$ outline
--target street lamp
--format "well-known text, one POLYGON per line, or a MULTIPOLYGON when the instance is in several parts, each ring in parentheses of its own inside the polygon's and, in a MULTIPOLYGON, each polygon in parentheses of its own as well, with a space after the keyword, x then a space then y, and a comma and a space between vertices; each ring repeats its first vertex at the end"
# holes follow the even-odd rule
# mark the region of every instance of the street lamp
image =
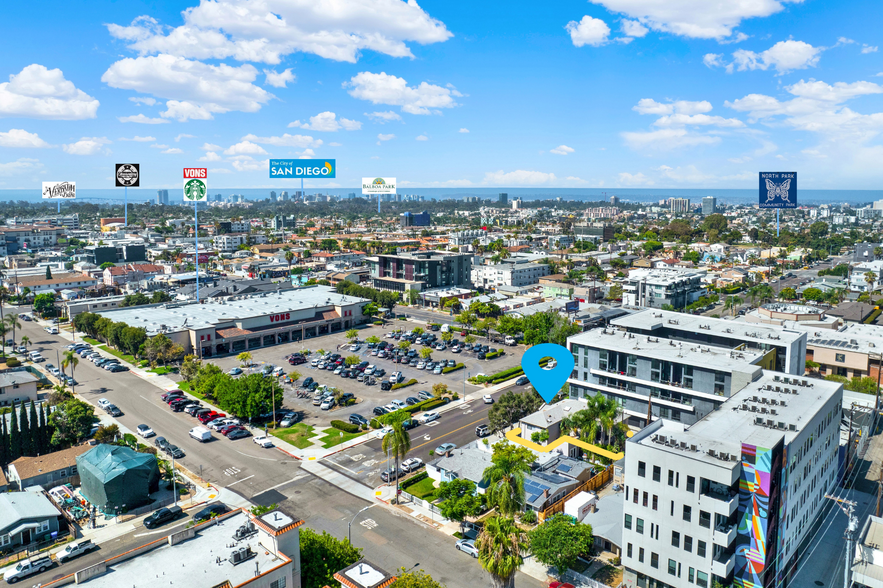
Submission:
POLYGON ((360 514, 370 508, 376 505, 375 504, 371 504, 358 511, 348 523, 348 541, 352 546, 351 539, 351 526, 354 521, 358 516, 360 514))

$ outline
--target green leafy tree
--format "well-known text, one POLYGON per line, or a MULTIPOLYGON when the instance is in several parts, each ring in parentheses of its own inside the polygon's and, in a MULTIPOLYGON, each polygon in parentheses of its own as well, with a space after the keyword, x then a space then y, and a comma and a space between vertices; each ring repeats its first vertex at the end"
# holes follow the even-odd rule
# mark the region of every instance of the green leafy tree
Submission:
POLYGON ((523 563, 523 555, 527 552, 529 543, 526 532, 517 525, 512 517, 496 515, 487 519, 476 542, 479 553, 479 563, 490 575, 494 588, 514 588, 514 582, 515 574, 523 563))
POLYGON ((503 393, 491 407, 488 414, 490 430, 495 433, 500 433, 524 417, 537 411, 544 402, 540 396, 534 391, 517 393, 510 390, 503 393))
POLYGON ((190 382, 198 375, 201 363, 194 355, 186 355, 180 367, 179 372, 183 379, 187 382, 190 382))
POLYGON ((338 539, 323 530, 321 534, 307 527, 301 527, 300 532, 300 544, 301 576, 302 588, 322 588, 339 584, 333 577, 335 573, 359 561, 362 555, 362 550, 351 545, 348 541, 338 539))
POLYGON ((513 515, 522 509, 525 501, 524 481, 526 476, 531 470, 531 465, 535 459, 534 454, 525 447, 501 441, 493 446, 492 463, 483 473, 483 478, 488 487, 486 493, 489 503, 497 507, 498 511, 504 515, 513 515))
POLYGON ((344 362, 346 366, 352 366, 357 365, 362 362, 361 361, 361 360, 358 356, 352 355, 345 357, 344 362))
POLYGON ((432 352, 431 348, 425 347, 420 349, 419 353, 422 359, 426 360, 430 359, 432 352))
POLYGON ((780 298, 791 301, 797 299, 798 295, 795 289, 790 287, 787 287, 782 289, 779 295, 780 298))
POLYGON ((21 454, 23 456, 33 456, 33 450, 31 428, 31 423, 28 418, 27 409, 24 401, 19 406, 19 413, 18 417, 20 432, 21 454))
POLYGON ((33 305, 34 311, 43 316, 50 314, 54 314, 55 308, 54 303, 56 294, 47 292, 47 293, 38 294, 34 299, 33 305))
POLYGON ((45 278, 47 280, 51 280, 52 278, 51 268, 48 264, 46 267, 45 278))
POLYGON ((109 444, 115 442, 120 435, 119 427, 115 424, 103 425, 98 428, 94 435, 94 439, 101 444, 109 444))
POLYGON ((397 579, 390 585, 390 588, 445 588, 445 586, 436 581, 422 570, 410 571, 402 567, 397 575, 397 579))
POLYGON ((71 373, 71 377, 74 378, 75 367, 79 364, 79 356, 72 350, 68 350, 63 353, 62 367, 63 371, 70 367, 71 373))
POLYGON ((50 425, 53 430, 51 441, 53 446, 58 449, 65 448, 88 436, 91 430, 94 416, 94 408, 90 405, 77 399, 70 399, 57 406, 49 417, 50 425))
POLYGON ((813 287, 804 290, 802 294, 804 299, 809 301, 813 301, 820 302, 824 300, 825 296, 821 289, 813 287))
POLYGON ((252 364, 253 357, 250 352, 244 351, 246 352, 239 353, 236 358, 240 363, 241 367, 246 367, 252 364))
POLYGON ((16 330, 21 328, 22 325, 15 314, 10 314, 5 316, 3 320, 6 324, 8 329, 12 330, 12 338, 14 342, 16 338, 16 330))
POLYGON ((13 400, 10 418, 10 428, 9 433, 10 441, 9 458, 10 462, 14 461, 22 456, 22 444, 18 413, 16 409, 16 404, 13 400))
POLYGON ((346 332, 346 338, 351 342, 357 339, 359 334, 357 329, 351 329, 346 332))
POLYGON ((461 530, 466 517, 474 517, 481 513, 481 500, 477 493, 475 483, 469 480, 456 478, 448 482, 441 482, 436 496, 442 501, 439 507, 443 517, 460 523, 461 530))
POLYGON ((579 556, 589 554, 593 544, 592 527, 588 525, 574 522, 572 518, 559 513, 548 519, 541 525, 528 533, 531 552, 538 561, 548 566, 554 567, 559 577, 575 564, 579 556))
POLYGON ((110 268, 115 267, 115 264, 111 262, 103 262, 99 267, 102 271, 107 269, 110 268))
POLYGON ((42 433, 35 402, 31 401, 29 404, 28 419, 30 441, 29 439, 30 452, 28 455, 33 456, 42 455, 44 452, 41 439, 42 433))

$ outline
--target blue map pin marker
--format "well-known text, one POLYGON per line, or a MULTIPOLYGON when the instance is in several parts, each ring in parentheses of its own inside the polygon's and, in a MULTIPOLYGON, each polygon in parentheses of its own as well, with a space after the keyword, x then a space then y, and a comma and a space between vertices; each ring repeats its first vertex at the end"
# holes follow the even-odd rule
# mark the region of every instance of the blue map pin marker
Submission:
POLYGON ((552 400, 566 382, 573 370, 575 362, 572 354, 567 348, 556 344, 546 343, 533 346, 526 351, 522 357, 521 365, 524 372, 530 382, 547 404, 552 400), (550 370, 543 369, 539 364, 540 360, 545 357, 552 357, 557 363, 556 367, 550 370))

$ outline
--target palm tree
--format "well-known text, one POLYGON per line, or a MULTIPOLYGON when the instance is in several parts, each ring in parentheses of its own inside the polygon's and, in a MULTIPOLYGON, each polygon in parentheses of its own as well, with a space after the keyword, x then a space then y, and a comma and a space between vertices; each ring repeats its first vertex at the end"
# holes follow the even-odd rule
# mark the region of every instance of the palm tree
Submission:
POLYGON ((495 505, 500 513, 507 515, 513 515, 520 511, 525 501, 524 479, 530 471, 530 464, 519 458, 515 452, 502 452, 497 455, 492 465, 485 469, 483 475, 484 479, 487 483, 487 492, 488 502, 495 505))
MULTIPOLYGON (((382 444, 382 451, 395 457, 395 471, 398 472, 400 459, 405 457, 411 448, 411 442, 409 434, 404 428, 402 422, 399 421, 392 424, 392 431, 388 433, 383 437, 382 444)), ((398 496, 399 484, 399 478, 396 474, 396 496, 398 496)))
POLYGON ((514 588, 514 582, 515 574, 523 562, 523 554, 527 552, 529 546, 526 532, 516 525, 513 517, 507 517, 497 515, 486 520, 476 543, 479 553, 479 563, 490 574, 494 588, 514 588))
POLYGON ((3 320, 12 331, 13 337, 12 335, 13 344, 15 340, 16 329, 22 327, 21 323, 19 322, 18 318, 15 314, 11 314, 5 316, 3 320))
POLYGON ((28 336, 24 335, 25 336, 22 336, 20 340, 20 344, 26 348, 31 344, 30 338, 28 336))
POLYGON ((6 324, 0 321, 0 350, 2 350, 2 353, 5 357, 5 352, 6 340, 5 336, 8 331, 6 324))
POLYGON ((868 291, 869 293, 873 292, 873 287, 877 280, 877 276, 875 272, 869 271, 864 274, 865 281, 866 281, 868 285, 868 291))
MULTIPOLYGON (((64 352, 63 356, 62 367, 63 370, 69 366, 70 366, 71 370, 71 378, 74 379, 74 374, 75 368, 79 362, 79 358, 75 351, 69 350, 64 352)), ((72 390, 73 388, 75 392, 75 385, 72 385, 72 390)))
POLYGON ((725 310, 730 310, 732 315, 735 315, 736 308, 738 308, 744 302, 743 299, 737 296, 728 296, 724 303, 725 310))
POLYGON ((610 444, 610 438, 617 419, 621 413, 620 409, 615 400, 606 398, 602 396, 599 400, 599 420, 604 433, 605 445, 610 444))
POLYGON ((874 247, 873 252, 875 259, 880 259, 878 258, 883 257, 883 247, 877 246, 878 247, 874 247))
POLYGON ((351 329, 346 332, 346 338, 351 342, 356 339, 358 338, 358 330, 354 329, 351 329))
POLYGON ((291 268, 292 262, 294 258, 295 257, 293 252, 289 250, 285 252, 284 257, 288 265, 289 276, 291 273, 291 268))

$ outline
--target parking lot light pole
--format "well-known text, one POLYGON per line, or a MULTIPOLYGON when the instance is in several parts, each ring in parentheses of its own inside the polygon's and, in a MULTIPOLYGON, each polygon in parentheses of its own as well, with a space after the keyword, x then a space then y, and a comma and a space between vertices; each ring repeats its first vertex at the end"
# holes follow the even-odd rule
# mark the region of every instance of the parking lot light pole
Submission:
POLYGON ((348 541, 352 546, 351 537, 351 525, 360 514, 370 508, 376 505, 375 504, 371 504, 358 511, 348 523, 348 541))

